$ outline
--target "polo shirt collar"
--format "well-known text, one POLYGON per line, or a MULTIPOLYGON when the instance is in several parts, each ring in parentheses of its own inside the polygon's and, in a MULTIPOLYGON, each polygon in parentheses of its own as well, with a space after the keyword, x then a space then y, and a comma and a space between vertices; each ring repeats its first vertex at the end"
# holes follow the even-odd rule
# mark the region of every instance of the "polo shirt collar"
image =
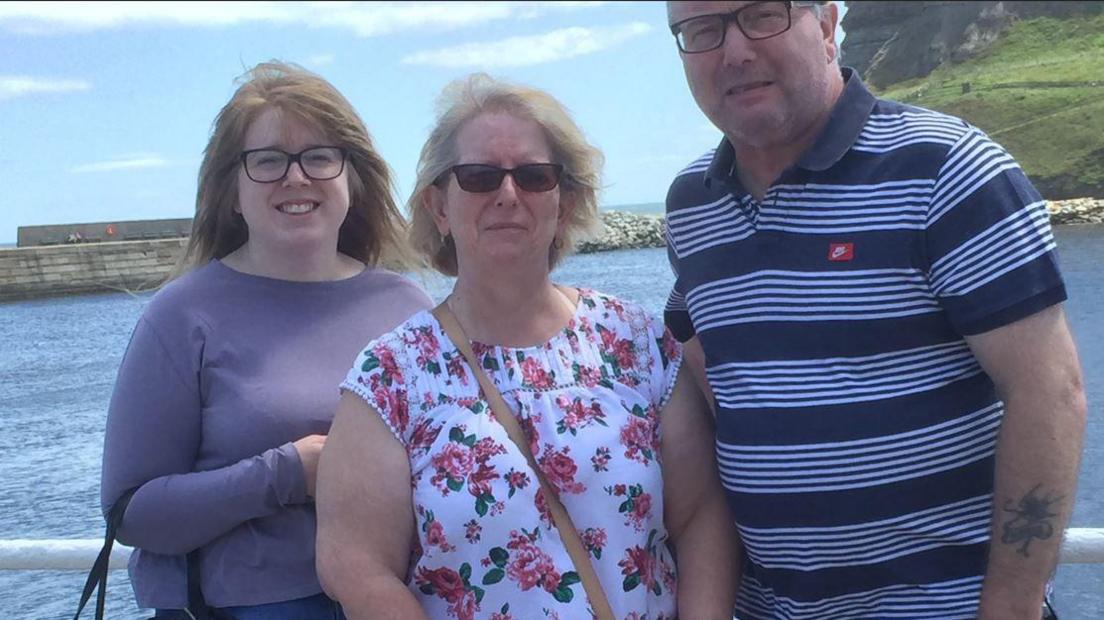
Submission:
MULTIPOLYGON (((824 171, 840 160, 857 140, 876 102, 875 98, 852 68, 844 66, 841 70, 845 83, 844 88, 834 107, 829 119, 821 133, 797 163, 799 167, 814 171, 824 171)), ((709 186, 712 179, 729 180, 735 177, 735 151, 728 139, 723 137, 705 174, 705 184, 709 186)))
POLYGON ((875 97, 865 86, 859 76, 850 67, 840 69, 846 84, 825 127, 812 146, 797 163, 799 167, 814 171, 825 171, 840 160, 857 140, 875 105, 875 97))
POLYGON ((712 180, 724 181, 736 178, 735 169, 735 154, 734 149, 730 142, 726 138, 722 138, 720 143, 717 147, 714 156, 706 172, 704 179, 706 185, 710 186, 712 180))

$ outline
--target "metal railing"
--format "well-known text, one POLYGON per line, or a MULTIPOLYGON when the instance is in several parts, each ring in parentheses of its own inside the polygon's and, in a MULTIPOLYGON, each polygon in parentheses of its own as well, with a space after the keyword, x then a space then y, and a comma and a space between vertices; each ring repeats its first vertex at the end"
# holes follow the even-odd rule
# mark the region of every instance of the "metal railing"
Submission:
MULTIPOLYGON (((16 539, 12 540, 0 540, 0 570, 56 570, 85 571, 90 569, 103 544, 101 539, 16 539)), ((1061 550, 1060 563, 1104 563, 1104 528, 1069 528, 1066 533, 1061 550)), ((132 549, 116 543, 111 556, 110 566, 113 570, 125 568, 132 549)))

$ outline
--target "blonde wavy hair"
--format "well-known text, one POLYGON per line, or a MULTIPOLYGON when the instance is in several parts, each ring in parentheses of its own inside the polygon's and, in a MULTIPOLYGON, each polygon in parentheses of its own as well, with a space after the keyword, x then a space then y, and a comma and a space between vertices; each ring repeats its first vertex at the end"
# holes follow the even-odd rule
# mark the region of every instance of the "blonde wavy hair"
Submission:
POLYGON ((564 106, 548 93, 538 89, 495 79, 484 73, 476 73, 454 81, 445 87, 437 103, 436 123, 421 151, 414 190, 406 204, 411 219, 410 244, 437 271, 450 276, 457 275, 457 259, 454 244, 440 236, 430 211, 426 206, 426 195, 430 187, 458 161, 457 135, 465 124, 481 114, 503 112, 522 119, 535 121, 543 130, 552 152, 552 161, 565 167, 560 181, 561 203, 570 197, 574 206, 556 243, 549 250, 549 266, 550 270, 572 251, 577 243, 597 233, 601 226, 598 210, 598 195, 604 158, 600 150, 588 143, 583 133, 564 106))
POLYGON ((406 223, 397 204, 391 170, 376 150, 366 126, 351 104, 325 79, 297 65, 271 60, 256 66, 235 81, 241 84, 216 117, 199 172, 195 215, 188 244, 170 279, 203 265, 213 258, 224 258, 248 240, 247 224, 236 211, 238 204, 238 176, 246 132, 252 123, 267 109, 276 108, 317 128, 330 140, 348 150, 347 174, 350 198, 349 211, 339 230, 337 251, 369 265, 381 264, 400 270, 416 262, 405 243, 406 223))

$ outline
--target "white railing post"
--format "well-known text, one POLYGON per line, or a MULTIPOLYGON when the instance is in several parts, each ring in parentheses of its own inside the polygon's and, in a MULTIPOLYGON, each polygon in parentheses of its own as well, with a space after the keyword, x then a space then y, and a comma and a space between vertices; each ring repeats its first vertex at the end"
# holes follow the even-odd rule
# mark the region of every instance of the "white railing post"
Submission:
MULTIPOLYGON (((86 571, 91 568, 103 545, 103 539, 66 539, 43 540, 17 539, 15 540, 0 540, 0 569, 9 570, 61 570, 86 571)), ((113 547, 109 565, 110 569, 126 569, 132 549, 116 543, 113 547)))
POLYGON ((1104 528, 1069 528, 1063 541, 1060 563, 1104 563, 1104 528))

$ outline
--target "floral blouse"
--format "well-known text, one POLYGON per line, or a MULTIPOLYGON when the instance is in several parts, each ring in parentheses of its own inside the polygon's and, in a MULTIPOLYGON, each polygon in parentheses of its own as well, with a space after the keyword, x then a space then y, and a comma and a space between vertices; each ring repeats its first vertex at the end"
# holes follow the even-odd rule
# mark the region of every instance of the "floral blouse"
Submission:
MULTIPOLYGON (((413 552, 408 585, 431 618, 486 619, 589 618, 592 614, 584 588, 538 491, 539 485, 524 457, 492 414, 465 362, 430 312, 423 311, 367 346, 341 386, 361 396, 376 409, 409 454, 418 543, 413 552)), ((682 354, 679 344, 640 307, 584 288, 569 325, 541 346, 513 348, 472 343, 476 356, 518 418, 545 478, 558 492, 587 549, 617 619, 656 620, 675 617, 675 565, 667 549, 659 455, 659 413, 673 385, 682 354)))

